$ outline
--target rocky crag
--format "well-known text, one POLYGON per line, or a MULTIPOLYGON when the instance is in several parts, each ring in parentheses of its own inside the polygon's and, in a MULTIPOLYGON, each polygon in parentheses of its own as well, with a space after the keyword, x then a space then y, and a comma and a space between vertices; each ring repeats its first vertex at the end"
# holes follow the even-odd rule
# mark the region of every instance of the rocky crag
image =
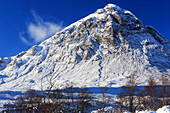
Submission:
POLYGON ((149 76, 153 75, 158 81, 163 72, 170 75, 170 43, 168 40, 152 27, 145 26, 145 24, 131 13, 131 12, 121 8, 113 4, 109 4, 102 9, 99 9, 94 13, 72 24, 40 44, 32 47, 27 51, 22 52, 17 55, 12 57, 0 58, 0 91, 24 90, 30 88, 39 90, 42 82, 44 88, 48 88, 49 84, 47 78, 53 77, 53 81, 55 81, 57 87, 61 87, 64 84, 73 82, 74 86, 99 87, 118 87, 125 84, 129 75, 134 72, 136 73, 141 84, 144 85, 149 76))

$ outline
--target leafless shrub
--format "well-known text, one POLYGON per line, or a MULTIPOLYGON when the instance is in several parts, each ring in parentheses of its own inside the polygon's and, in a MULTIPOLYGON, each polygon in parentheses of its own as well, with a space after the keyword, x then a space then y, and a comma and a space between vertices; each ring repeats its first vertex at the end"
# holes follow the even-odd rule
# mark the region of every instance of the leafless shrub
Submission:
POLYGON ((129 79, 125 86, 122 87, 123 92, 119 93, 117 97, 118 97, 119 103, 118 105, 120 106, 119 111, 122 112, 126 109, 130 109, 128 110, 132 113, 134 113, 139 106, 140 104, 140 98, 136 98, 138 97, 137 93, 138 95, 139 89, 137 87, 139 84, 139 82, 138 82, 136 73, 135 72, 131 74, 128 78, 129 79))

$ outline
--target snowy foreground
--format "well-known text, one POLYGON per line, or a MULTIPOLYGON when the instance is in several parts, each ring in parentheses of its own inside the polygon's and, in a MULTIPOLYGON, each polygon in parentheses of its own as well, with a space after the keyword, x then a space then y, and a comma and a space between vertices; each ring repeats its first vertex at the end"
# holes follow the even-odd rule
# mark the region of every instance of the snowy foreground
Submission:
POLYGON ((137 112, 138 113, 170 113, 170 106, 165 106, 161 108, 160 108, 156 111, 149 111, 149 110, 137 112))
MULTIPOLYGON (((170 106, 165 106, 161 108, 160 108, 156 111, 148 111, 150 110, 142 111, 138 111, 135 113, 170 113, 170 106)), ((90 113, 98 113, 98 111, 93 111, 90 113)), ((109 112, 110 109, 108 108, 104 109, 109 112)), ((129 112, 123 112, 126 113, 131 113, 129 112)))

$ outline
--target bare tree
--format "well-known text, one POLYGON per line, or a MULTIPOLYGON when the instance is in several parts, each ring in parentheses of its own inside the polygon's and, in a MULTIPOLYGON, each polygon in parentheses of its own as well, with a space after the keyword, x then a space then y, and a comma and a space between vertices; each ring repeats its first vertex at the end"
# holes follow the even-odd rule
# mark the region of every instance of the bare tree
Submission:
POLYGON ((139 105, 140 104, 136 101, 138 101, 136 97, 137 97, 136 93, 140 90, 136 87, 140 84, 139 83, 137 80, 137 76, 135 72, 131 74, 128 78, 129 79, 125 86, 123 88, 122 86, 123 92, 123 96, 125 96, 125 102, 126 106, 130 107, 129 108, 129 111, 132 113, 134 113, 139 105))
POLYGON ((170 100, 169 101, 168 96, 170 96, 170 95, 167 95, 170 93, 168 93, 170 90, 169 91, 170 81, 170 77, 163 72, 161 76, 161 84, 160 82, 161 87, 161 91, 160 96, 162 99, 162 106, 164 106, 170 104, 169 102, 170 100))
POLYGON ((101 100, 102 98, 100 105, 99 103, 99 107, 100 111, 99 112, 103 113, 104 111, 105 106, 106 108, 106 103, 108 103, 108 99, 109 101, 107 94, 107 90, 109 89, 105 87, 101 87, 100 89, 102 94, 101 100))
POLYGON ((156 102, 157 100, 156 101, 157 97, 155 96, 159 95, 157 93, 157 88, 156 90, 157 83, 153 77, 154 76, 150 76, 147 83, 147 86, 145 86, 145 90, 146 90, 148 96, 147 99, 148 101, 146 102, 150 103, 146 105, 148 105, 147 109, 149 109, 156 110, 158 107, 156 102))
MULTIPOLYGON (((47 75, 46 79, 49 84, 49 86, 48 90, 44 90, 43 87, 42 82, 43 84, 43 76, 41 79, 41 89, 43 101, 43 108, 45 113, 47 113, 48 110, 46 109, 48 109, 46 105, 46 98, 49 97, 50 91, 51 93, 53 86, 54 88, 55 82, 53 81, 55 73, 54 73, 49 77, 49 79, 47 75)), ((50 73, 52 73, 51 71, 50 73)))
POLYGON ((78 111, 76 112, 87 113, 88 111, 92 106, 91 102, 92 104, 92 93, 87 91, 89 90, 86 88, 80 88, 78 91, 78 100, 77 107, 78 111))
POLYGON ((118 101, 117 104, 118 104, 117 108, 117 112, 119 113, 123 113, 124 110, 124 106, 126 101, 125 98, 126 100, 124 93, 122 93, 122 92, 118 94, 117 97, 118 101))

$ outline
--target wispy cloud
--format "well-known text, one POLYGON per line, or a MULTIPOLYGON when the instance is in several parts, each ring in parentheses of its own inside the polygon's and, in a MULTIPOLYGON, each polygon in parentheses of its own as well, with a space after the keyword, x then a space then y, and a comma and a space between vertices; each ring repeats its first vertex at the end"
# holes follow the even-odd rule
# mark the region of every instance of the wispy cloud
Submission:
POLYGON ((63 27, 61 22, 58 24, 57 24, 53 22, 49 22, 43 21, 43 20, 40 16, 35 13, 35 11, 32 11, 32 16, 33 14, 34 20, 36 22, 31 22, 28 24, 27 25, 27 31, 23 32, 19 34, 20 39, 26 44, 28 45, 32 45, 40 42, 46 39, 47 38, 48 38, 54 34, 58 31, 60 31, 63 27))

